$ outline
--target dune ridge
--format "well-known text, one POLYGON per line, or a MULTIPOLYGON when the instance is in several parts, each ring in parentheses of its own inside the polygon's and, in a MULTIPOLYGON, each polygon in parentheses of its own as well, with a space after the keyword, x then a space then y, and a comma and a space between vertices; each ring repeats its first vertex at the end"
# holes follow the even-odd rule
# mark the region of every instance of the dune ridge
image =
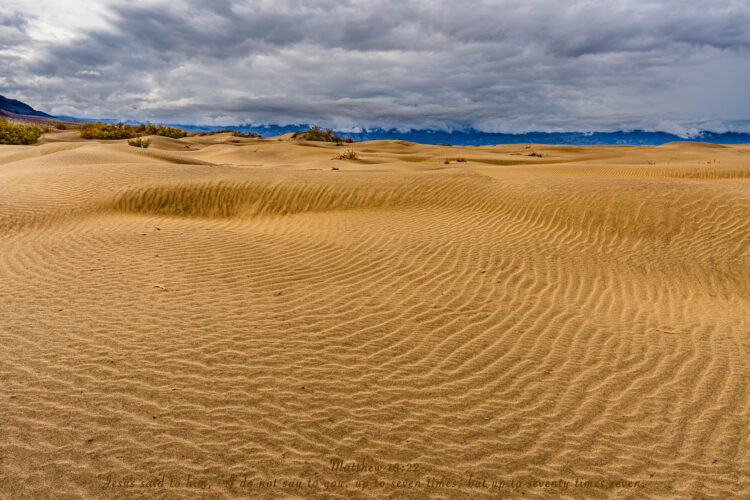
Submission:
POLYGON ((147 151, 121 143, 80 142, 69 131, 47 135, 39 146, 0 147, 0 369, 3 435, 0 439, 0 495, 12 498, 699 498, 750 497, 750 379, 750 147, 682 144, 653 147, 571 147, 528 145, 444 147, 385 141, 354 144, 361 161, 332 161, 337 146, 276 139, 237 139, 228 135, 178 139, 156 138, 147 151), (158 477, 205 479, 212 487, 107 488, 107 481, 158 477), (331 470, 333 457, 349 463, 418 464, 418 469, 356 474, 331 470), (274 486, 239 486, 243 478, 279 482, 274 486), (357 479, 383 480, 384 487, 355 488, 357 479), (493 481, 514 479, 523 486, 492 487, 493 481), (426 486, 430 479, 457 483, 455 487, 426 486), (304 487, 282 487, 283 480, 302 480, 304 487), (392 481, 418 481, 421 487, 396 486, 392 481), (561 479, 570 485, 534 486, 561 479))

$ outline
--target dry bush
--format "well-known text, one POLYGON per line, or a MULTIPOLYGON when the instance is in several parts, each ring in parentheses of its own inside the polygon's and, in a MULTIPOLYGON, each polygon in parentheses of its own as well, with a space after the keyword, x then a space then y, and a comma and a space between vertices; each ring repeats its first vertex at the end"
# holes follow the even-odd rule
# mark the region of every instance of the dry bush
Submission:
POLYGON ((359 159, 358 153, 352 149, 348 148, 342 152, 338 153, 333 159, 342 160, 355 160, 359 159))

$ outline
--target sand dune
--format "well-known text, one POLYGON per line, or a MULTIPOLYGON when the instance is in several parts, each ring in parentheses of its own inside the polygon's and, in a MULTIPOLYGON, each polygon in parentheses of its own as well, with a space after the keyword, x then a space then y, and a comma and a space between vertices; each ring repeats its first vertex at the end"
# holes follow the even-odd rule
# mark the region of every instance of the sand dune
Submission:
POLYGON ((676 143, 658 147, 517 145, 482 147, 445 147, 382 140, 355 144, 360 160, 332 160, 341 147, 290 140, 235 138, 228 134, 182 139, 155 138, 149 149, 135 149, 122 142, 81 142, 70 131, 48 134, 38 146, 0 146, 0 420, 0 497, 14 498, 570 498, 750 498, 750 147, 676 143))

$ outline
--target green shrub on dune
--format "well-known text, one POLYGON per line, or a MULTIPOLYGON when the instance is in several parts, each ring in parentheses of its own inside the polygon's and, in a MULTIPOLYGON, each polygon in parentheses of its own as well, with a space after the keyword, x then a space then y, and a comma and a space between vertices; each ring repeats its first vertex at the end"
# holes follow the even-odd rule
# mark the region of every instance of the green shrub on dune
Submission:
POLYGON ((332 142, 337 143, 343 143, 343 139, 339 137, 330 129, 322 129, 317 126, 315 126, 304 132, 295 132, 292 136, 293 139, 312 141, 332 142))
POLYGON ((80 127, 80 137, 86 139, 103 139, 107 140, 128 139, 135 137, 135 133, 132 126, 126 125, 122 123, 108 124, 98 122, 96 123, 89 123, 85 124, 80 127))
POLYGON ((85 139, 100 139, 107 140, 130 139, 136 137, 147 135, 155 135, 173 138, 181 138, 186 136, 186 132, 180 129, 166 126, 147 123, 135 126, 118 123, 110 124, 98 122, 85 124, 80 127, 80 136, 85 139))
POLYGON ((248 132, 244 133, 240 131, 232 129, 221 129, 214 131, 199 131, 190 133, 189 136, 194 137, 198 137, 209 136, 227 133, 231 133, 234 137, 251 138, 261 138, 262 136, 258 134, 252 132, 248 132))
POLYGON ((32 144, 36 142, 42 134, 42 130, 36 126, 11 123, 3 118, 0 118, 0 144, 25 145, 32 144))
POLYGON ((128 145, 135 147, 143 148, 147 148, 149 147, 151 143, 151 139, 135 138, 137 139, 132 139, 128 140, 128 145))
POLYGON ((233 136, 237 137, 250 138, 261 138, 262 136, 256 133, 250 132, 242 133, 244 132, 233 130, 235 131, 232 131, 233 136))
POLYGON ((181 129, 160 125, 156 125, 148 123, 138 125, 135 129, 137 135, 154 135, 175 138, 181 138, 187 135, 185 131, 181 129))

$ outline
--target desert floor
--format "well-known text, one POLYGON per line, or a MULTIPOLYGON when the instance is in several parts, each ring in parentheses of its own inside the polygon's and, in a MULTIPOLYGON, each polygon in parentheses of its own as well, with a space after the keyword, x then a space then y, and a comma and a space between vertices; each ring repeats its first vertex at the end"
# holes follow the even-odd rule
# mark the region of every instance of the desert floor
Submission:
POLYGON ((332 160, 343 146, 279 139, 239 139, 227 134, 176 140, 156 137, 148 150, 119 142, 80 141, 73 130, 51 133, 35 146, 0 146, 0 498, 48 498, 750 498, 750 147, 681 143, 656 147, 511 145, 480 147, 431 146, 392 141, 355 143, 359 160, 332 160))

